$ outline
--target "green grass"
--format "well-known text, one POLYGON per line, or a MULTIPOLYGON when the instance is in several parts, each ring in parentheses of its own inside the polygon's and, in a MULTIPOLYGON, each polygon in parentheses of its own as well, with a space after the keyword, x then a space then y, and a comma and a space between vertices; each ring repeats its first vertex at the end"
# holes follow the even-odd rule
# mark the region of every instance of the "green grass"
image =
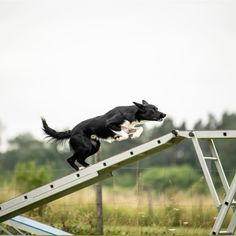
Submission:
MULTIPOLYGON (((139 236, 143 235, 148 236, 208 236, 210 231, 210 229, 204 229, 186 228, 180 227, 172 228, 153 226, 146 227, 126 226, 113 226, 105 225, 104 228, 104 235, 110 235, 108 236, 114 235, 135 236, 139 236)), ((66 230, 74 235, 99 235, 96 231, 95 229, 91 229, 90 225, 85 225, 81 226, 76 224, 77 225, 73 225, 71 228, 65 229, 65 228, 62 230, 66 230)), ((8 228, 12 233, 17 234, 17 232, 12 230, 13 229, 8 228)), ((61 225, 54 225, 54 227, 60 228, 61 225)), ((4 232, 0 230, 0 235, 4 235, 4 232)), ((27 231, 24 235, 28 235, 27 231)))
MULTIPOLYGON (((176 208, 176 206, 169 205, 169 206, 156 207, 153 217, 150 216, 146 208, 139 208, 109 207, 105 206, 103 214, 104 222, 104 235, 165 235, 167 236, 172 235, 187 235, 185 236, 194 235, 208 235, 213 224, 212 210, 208 209, 202 210, 198 208, 176 208)), ((37 209, 28 213, 29 217, 76 235, 96 235, 96 211, 94 205, 66 205, 54 204, 53 206, 49 206, 43 210, 43 214, 40 216, 37 209)))
MULTIPOLYGON (((104 189, 103 202, 104 235, 163 235, 167 236, 180 235, 186 236, 197 235, 201 236, 208 235, 214 223, 214 218, 217 214, 217 210, 214 206, 210 197, 206 196, 189 195, 183 192, 172 193, 168 195, 165 193, 158 195, 153 194, 151 212, 148 203, 147 193, 138 193, 129 189, 129 191, 121 191, 118 189, 104 189)), ((96 235, 96 210, 94 189, 89 188, 67 196, 51 203, 43 207, 38 208, 26 213, 28 217, 71 233, 75 235, 96 235)), ((230 220, 226 220, 226 224, 230 220)))
POLYGON ((190 235, 197 236, 202 236, 209 235, 210 230, 208 229, 200 229, 184 227, 175 227, 171 228, 167 227, 149 226, 142 227, 128 226, 105 226, 104 229, 104 234, 107 235, 147 235, 152 236, 157 235, 162 236, 186 236, 192 236, 190 235))

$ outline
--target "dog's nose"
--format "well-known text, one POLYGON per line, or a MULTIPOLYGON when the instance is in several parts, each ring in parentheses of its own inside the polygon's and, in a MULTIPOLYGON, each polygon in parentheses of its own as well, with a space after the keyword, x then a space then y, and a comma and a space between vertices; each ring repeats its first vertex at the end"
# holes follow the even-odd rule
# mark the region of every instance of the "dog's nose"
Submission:
POLYGON ((165 118, 166 116, 165 112, 164 114, 163 112, 161 115, 162 118, 165 118))

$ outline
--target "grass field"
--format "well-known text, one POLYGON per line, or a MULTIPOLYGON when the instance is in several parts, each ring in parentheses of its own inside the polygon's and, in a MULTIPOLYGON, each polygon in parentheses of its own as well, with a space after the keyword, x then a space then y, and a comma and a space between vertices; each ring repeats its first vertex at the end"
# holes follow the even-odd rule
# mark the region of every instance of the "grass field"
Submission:
MULTIPOLYGON (((174 193, 167 195, 163 193, 158 195, 153 193, 151 199, 149 194, 143 191, 138 193, 135 189, 130 189, 125 191, 121 189, 108 188, 103 190, 103 208, 104 230, 104 235, 196 235, 209 235, 212 226, 217 212, 210 197, 208 196, 194 196, 188 195, 182 192, 174 193)), ((47 205, 47 207, 41 209, 41 213, 37 210, 30 212, 30 216, 42 222, 50 224, 77 235, 96 235, 96 216, 95 193, 93 188, 87 188, 83 190, 65 197, 47 205)))
POLYGON ((208 236, 209 234, 209 229, 183 228, 185 227, 170 228, 153 226, 145 227, 140 227, 124 226, 120 226, 112 227, 106 226, 104 232, 105 235, 148 235, 153 236, 157 235, 161 236, 175 236, 173 235, 180 236, 184 236, 182 235, 191 236, 208 236))
MULTIPOLYGON (((210 197, 193 195, 182 192, 163 193, 159 194, 153 192, 148 194, 146 191, 137 191, 137 189, 103 188, 103 209, 104 231, 104 235, 189 235, 209 235, 211 228, 212 228, 217 211, 210 197)), ((93 187, 90 187, 60 199, 40 208, 31 211, 25 214, 31 218, 77 235, 96 235, 96 215, 95 192, 93 187)), ((0 197, 10 199, 9 195, 17 195, 17 193, 7 191, 0 197)))

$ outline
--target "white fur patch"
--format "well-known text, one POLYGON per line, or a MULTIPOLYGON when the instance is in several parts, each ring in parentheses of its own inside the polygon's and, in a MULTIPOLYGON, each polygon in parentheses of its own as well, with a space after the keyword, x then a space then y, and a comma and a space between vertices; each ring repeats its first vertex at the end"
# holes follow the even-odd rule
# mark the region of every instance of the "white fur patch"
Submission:
POLYGON ((143 127, 136 127, 136 132, 133 133, 131 137, 132 139, 140 137, 140 135, 141 135, 143 131, 143 127))
POLYGON ((120 141, 128 139, 130 136, 133 140, 133 138, 137 138, 142 134, 143 130, 143 128, 141 127, 134 127, 138 125, 144 124, 144 121, 136 121, 130 122, 126 120, 121 124, 121 131, 114 131, 119 137, 116 139, 114 140, 120 141))
MULTIPOLYGON (((130 122, 126 120, 121 124, 121 131, 117 131, 111 130, 118 136, 114 138, 112 137, 110 137, 106 139, 102 139, 100 140, 106 141, 109 143, 111 143, 115 141, 122 141, 128 139, 129 137, 133 139, 136 138, 140 137, 143 131, 143 128, 141 127, 135 127, 135 126, 144 124, 146 122, 144 121, 136 121, 130 122)), ((100 139, 96 135, 92 135, 91 138, 98 139, 100 139)))
POLYGON ((121 129, 121 131, 116 131, 112 130, 116 135, 117 133, 117 138, 119 141, 124 140, 129 138, 129 136, 127 132, 125 130, 121 129))

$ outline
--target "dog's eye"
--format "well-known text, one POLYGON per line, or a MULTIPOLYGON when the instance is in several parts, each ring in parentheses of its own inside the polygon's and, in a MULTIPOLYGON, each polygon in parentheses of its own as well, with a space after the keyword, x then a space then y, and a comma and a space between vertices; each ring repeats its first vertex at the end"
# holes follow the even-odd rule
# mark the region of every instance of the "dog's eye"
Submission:
POLYGON ((159 110, 155 107, 153 107, 153 110, 155 111, 159 110))

